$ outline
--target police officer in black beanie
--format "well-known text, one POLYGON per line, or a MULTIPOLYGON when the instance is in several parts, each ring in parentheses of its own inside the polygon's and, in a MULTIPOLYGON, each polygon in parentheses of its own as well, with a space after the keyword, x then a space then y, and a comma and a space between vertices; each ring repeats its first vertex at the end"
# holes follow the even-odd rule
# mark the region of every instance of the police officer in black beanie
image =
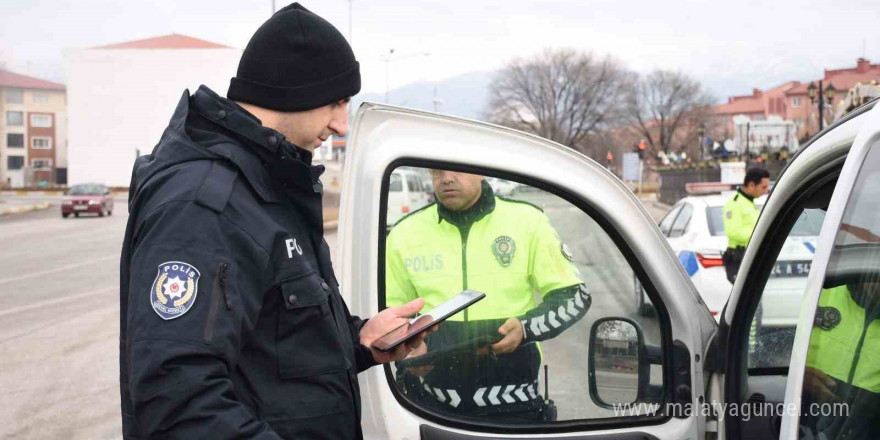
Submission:
POLYGON ((389 354, 369 349, 373 340, 404 323, 424 306, 422 299, 383 311, 368 320, 351 316, 340 294, 323 232, 321 166, 312 166, 312 151, 330 136, 347 133, 346 103, 360 88, 359 66, 348 43, 332 25, 296 3, 277 12, 257 31, 247 46, 225 99, 203 85, 192 95, 186 90, 153 153, 137 158, 131 178, 128 221, 120 263, 120 380, 123 435, 125 439, 354 439, 361 438, 358 373, 376 364, 402 359, 423 341, 419 338, 389 354))

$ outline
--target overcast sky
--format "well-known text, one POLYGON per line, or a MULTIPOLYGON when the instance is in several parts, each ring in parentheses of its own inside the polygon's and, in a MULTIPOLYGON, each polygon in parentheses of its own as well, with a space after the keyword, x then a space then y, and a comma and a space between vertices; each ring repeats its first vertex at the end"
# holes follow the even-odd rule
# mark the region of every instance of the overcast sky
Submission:
MULTIPOLYGON (((751 87, 767 88, 790 79, 811 80, 820 77, 823 68, 851 67, 862 54, 880 64, 880 7, 877 0, 670 1, 654 0, 437 0, 353 0, 350 29, 348 0, 305 0, 302 4, 331 22, 347 37, 351 29, 355 54, 361 62, 364 92, 384 92, 386 85, 386 63, 380 58, 393 48, 398 56, 414 55, 389 63, 391 89, 420 80, 436 81, 471 71, 497 69, 514 57, 527 56, 545 48, 567 47, 612 55, 631 68, 644 73, 656 68, 681 70, 702 81, 718 98, 751 92, 751 87)), ((64 81, 63 51, 177 33, 243 49, 255 29, 271 14, 271 0, 0 0, 0 58, 13 70, 55 80, 64 81)), ((276 0, 278 10, 289 2, 276 0)))

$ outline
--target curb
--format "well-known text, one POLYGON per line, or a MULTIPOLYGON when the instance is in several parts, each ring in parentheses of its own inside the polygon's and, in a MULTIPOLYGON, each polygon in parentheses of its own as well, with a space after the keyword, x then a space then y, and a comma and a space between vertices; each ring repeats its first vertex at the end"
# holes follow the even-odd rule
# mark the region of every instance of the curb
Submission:
POLYGON ((42 202, 37 204, 16 206, 10 207, 6 207, 0 208, 0 216, 16 214, 28 212, 48 209, 50 205, 48 202, 42 202))
POLYGON ((57 190, 35 191, 8 190, 3 190, 5 191, 0 191, 0 195, 9 196, 26 196, 30 195, 45 196, 54 196, 63 195, 64 191, 57 190))

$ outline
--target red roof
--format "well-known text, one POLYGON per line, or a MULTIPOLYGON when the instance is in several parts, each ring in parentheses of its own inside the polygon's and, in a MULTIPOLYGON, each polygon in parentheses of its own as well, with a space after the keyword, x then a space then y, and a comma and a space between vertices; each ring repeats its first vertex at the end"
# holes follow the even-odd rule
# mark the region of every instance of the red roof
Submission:
MULTIPOLYGON (((845 92, 849 90, 858 83, 868 83, 873 80, 880 81, 880 71, 870 71, 863 73, 852 72, 844 73, 840 73, 835 75, 829 79, 823 79, 823 86, 826 87, 831 83, 837 92, 845 92)), ((786 91, 786 95, 808 95, 807 87, 810 83, 803 83, 786 91)), ((818 80, 813 82, 818 86, 818 80)))
POLYGON ((60 90, 63 91, 67 87, 63 84, 52 82, 28 76, 18 74, 4 70, 0 70, 0 87, 8 87, 32 89, 60 90))
POLYGON ((761 98, 756 98, 736 97, 738 98, 729 103, 715 106, 713 108, 714 113, 719 114, 726 114, 735 115, 737 114, 764 113, 764 106, 761 98))
POLYGON ((231 48, 228 46, 218 44, 179 34, 171 34, 167 35, 144 39, 95 47, 91 49, 200 49, 231 48))

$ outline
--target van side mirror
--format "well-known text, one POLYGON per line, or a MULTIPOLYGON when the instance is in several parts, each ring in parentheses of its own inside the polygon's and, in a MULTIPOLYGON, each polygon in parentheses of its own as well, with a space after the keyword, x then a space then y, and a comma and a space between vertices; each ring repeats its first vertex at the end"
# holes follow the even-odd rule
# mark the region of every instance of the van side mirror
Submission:
POLYGON ((589 348, 589 390, 592 401, 598 406, 608 409, 635 403, 641 401, 645 395, 650 377, 650 371, 646 356, 646 352, 642 330, 636 322, 627 318, 607 317, 598 320, 592 325, 589 348))

